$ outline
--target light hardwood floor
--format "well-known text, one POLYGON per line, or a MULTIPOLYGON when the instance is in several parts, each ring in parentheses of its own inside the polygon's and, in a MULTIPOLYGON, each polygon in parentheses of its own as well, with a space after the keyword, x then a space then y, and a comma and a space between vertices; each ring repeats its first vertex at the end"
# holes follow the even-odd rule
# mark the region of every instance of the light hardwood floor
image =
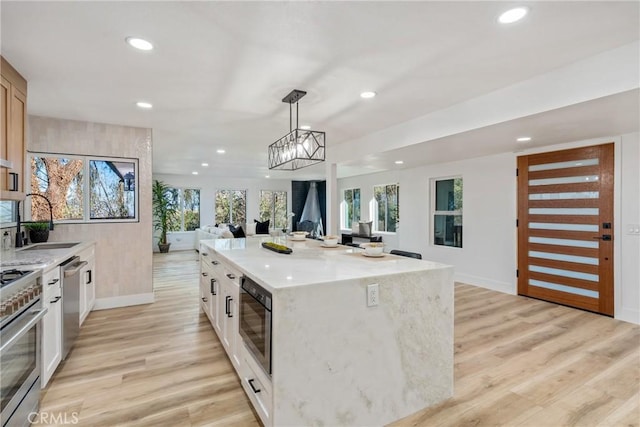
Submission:
MULTIPOLYGON (((443 403, 394 423, 395 427, 418 426, 638 426, 640 418, 640 327, 601 316, 544 302, 495 292, 457 283, 455 315, 455 396, 443 403)), ((154 276, 156 303, 149 305, 91 312, 74 348, 43 394, 41 413, 73 420, 74 412, 81 426, 245 426, 259 425, 232 367, 206 317, 198 308, 198 266, 196 253, 189 251, 154 255, 154 276)))

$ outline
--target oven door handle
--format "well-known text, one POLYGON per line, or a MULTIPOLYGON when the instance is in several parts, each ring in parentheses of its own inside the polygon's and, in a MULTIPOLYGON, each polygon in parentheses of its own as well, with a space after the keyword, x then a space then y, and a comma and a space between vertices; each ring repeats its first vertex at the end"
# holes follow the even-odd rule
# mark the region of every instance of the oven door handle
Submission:
POLYGON ((42 309, 30 311, 34 317, 16 333, 12 336, 2 342, 2 346, 0 348, 0 354, 5 352, 9 348, 17 341, 21 338, 37 323, 45 316, 48 310, 46 307, 42 309))

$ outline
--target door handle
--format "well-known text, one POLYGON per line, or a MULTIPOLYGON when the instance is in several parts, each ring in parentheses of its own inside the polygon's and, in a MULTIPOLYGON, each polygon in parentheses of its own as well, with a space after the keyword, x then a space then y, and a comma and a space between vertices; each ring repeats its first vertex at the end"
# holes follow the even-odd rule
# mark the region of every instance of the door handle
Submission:
POLYGON ((10 172, 9 174, 11 177, 11 188, 8 190, 11 191, 18 191, 18 173, 10 172))
POLYGON ((254 379, 249 379, 248 382, 251 388, 254 393, 258 393, 262 390, 259 389, 256 389, 253 383, 256 380, 254 379))
POLYGON ((612 236, 607 234, 603 234, 605 235, 593 237, 593 239, 597 239, 605 241, 610 241, 612 240, 612 236))

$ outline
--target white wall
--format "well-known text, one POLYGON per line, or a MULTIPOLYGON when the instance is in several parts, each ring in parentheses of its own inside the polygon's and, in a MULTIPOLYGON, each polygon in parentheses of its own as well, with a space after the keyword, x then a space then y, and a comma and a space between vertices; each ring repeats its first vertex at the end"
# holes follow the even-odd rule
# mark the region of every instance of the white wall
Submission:
POLYGON ((400 184, 400 226, 397 234, 385 234, 383 238, 387 250, 396 248, 423 253, 423 258, 454 265, 456 280, 512 294, 517 292, 516 272, 517 265, 516 206, 517 189, 515 172, 517 155, 612 142, 616 142, 616 200, 614 208, 614 218, 616 238, 615 311, 616 318, 640 324, 640 236, 626 233, 626 224, 640 224, 640 153, 638 133, 628 135, 550 146, 521 153, 507 153, 445 164, 427 165, 417 168, 338 179, 338 194, 341 199, 344 188, 360 188, 362 192, 362 219, 369 218, 369 201, 372 197, 372 186, 396 182, 400 184), (463 176, 463 248, 435 246, 429 243, 430 215, 430 179, 457 175, 463 176))
MULTIPOLYGON (((271 179, 214 178, 201 175, 185 175, 155 174, 152 178, 160 180, 171 186, 183 188, 189 188, 200 189, 200 226, 215 224, 215 194, 217 190, 247 190, 247 222, 259 219, 259 199, 261 190, 275 190, 287 192, 287 210, 290 211, 292 206, 291 197, 291 181, 271 179)), ((168 233, 168 239, 172 250, 193 249, 194 232, 184 232, 182 233, 168 233)), ((158 250, 156 238, 153 243, 154 252, 158 250)))

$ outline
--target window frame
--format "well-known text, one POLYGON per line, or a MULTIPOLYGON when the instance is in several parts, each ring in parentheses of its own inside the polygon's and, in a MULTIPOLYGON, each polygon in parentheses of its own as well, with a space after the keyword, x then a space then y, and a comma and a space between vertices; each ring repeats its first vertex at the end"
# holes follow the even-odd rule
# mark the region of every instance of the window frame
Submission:
POLYGON ((352 194, 352 206, 355 199, 353 196, 353 192, 357 190, 360 196, 358 199, 359 203, 359 215, 358 219, 352 218, 350 222, 358 221, 358 222, 362 220, 362 191, 360 187, 356 188, 346 188, 342 190, 342 201, 340 211, 340 226, 342 230, 352 230, 352 224, 347 224, 347 218, 348 214, 347 209, 349 208, 349 204, 346 200, 346 192, 351 190, 352 194))
MULTIPOLYGON (((400 204, 399 191, 400 183, 389 183, 385 184, 379 184, 372 187, 373 192, 372 195, 370 207, 370 221, 372 221, 372 232, 375 232, 379 234, 385 234, 394 235, 398 233, 399 226, 400 222, 399 208, 400 204), (391 186, 396 186, 397 202, 397 214, 395 231, 380 230, 378 227, 378 211, 379 205, 375 197, 376 191, 375 192, 376 187, 385 187, 385 195, 386 193, 386 187, 391 186)), ((387 224, 388 229, 388 219, 389 215, 388 206, 388 202, 385 211, 385 224, 387 224)))
POLYGON ((259 210, 263 200, 263 195, 266 191, 272 194, 272 196, 269 205, 270 205, 269 214, 269 218, 264 218, 261 211, 260 213, 259 211, 260 221, 265 221, 268 219, 270 222, 270 227, 284 229, 288 228, 288 195, 286 190, 273 190, 265 189, 260 191, 259 198, 259 202, 258 206, 259 210), (276 223, 275 200, 274 197, 275 193, 283 193, 285 202, 284 217, 284 226, 277 227, 276 223))
POLYGON ((463 212, 464 206, 464 202, 462 204, 462 209, 450 211, 440 211, 436 210, 436 196, 437 182, 458 179, 462 180, 462 199, 464 200, 464 181, 462 173, 457 175, 455 175, 433 178, 430 179, 430 213, 431 225, 429 228, 429 245, 433 247, 453 249, 463 249, 464 232, 462 234, 460 244, 460 246, 456 246, 443 244, 435 244, 435 231, 436 215, 461 216, 462 228, 464 230, 464 217, 463 212))
POLYGON ((178 203, 179 207, 180 226, 180 230, 172 230, 167 233, 173 233, 190 232, 196 230, 189 230, 185 229, 185 215, 184 192, 186 190, 190 190, 192 191, 197 190, 199 194, 198 201, 198 226, 195 228, 200 228, 201 220, 201 201, 202 189, 188 186, 172 186, 171 184, 170 189, 173 190, 178 190, 178 203))
MULTIPOLYGON (((82 171, 83 175, 82 194, 83 198, 82 203, 82 219, 54 219, 54 223, 65 224, 117 223, 140 223, 140 194, 139 177, 140 171, 138 158, 119 157, 111 156, 100 156, 73 154, 52 152, 27 151, 27 160, 28 168, 31 169, 31 161, 33 157, 50 158, 54 157, 68 159, 77 159, 82 160, 83 164, 82 171), (134 216, 131 218, 101 218, 91 219, 91 203, 90 196, 91 192, 90 181, 90 165, 91 161, 111 161, 121 163, 134 163, 134 216)), ((24 202, 24 217, 31 221, 31 201, 28 197, 24 202)), ((30 190, 33 173, 33 169, 27 175, 28 187, 30 190)))
POLYGON ((244 189, 238 190, 239 189, 220 188, 215 190, 214 199, 214 219, 215 223, 238 224, 238 223, 234 218, 233 211, 232 198, 233 192, 239 191, 244 194, 244 211, 245 221, 246 223, 247 209, 247 196, 248 190, 244 189), (229 205, 229 214, 230 218, 224 221, 218 221, 217 216, 217 193, 225 191, 228 192, 227 197, 227 201, 229 205))

